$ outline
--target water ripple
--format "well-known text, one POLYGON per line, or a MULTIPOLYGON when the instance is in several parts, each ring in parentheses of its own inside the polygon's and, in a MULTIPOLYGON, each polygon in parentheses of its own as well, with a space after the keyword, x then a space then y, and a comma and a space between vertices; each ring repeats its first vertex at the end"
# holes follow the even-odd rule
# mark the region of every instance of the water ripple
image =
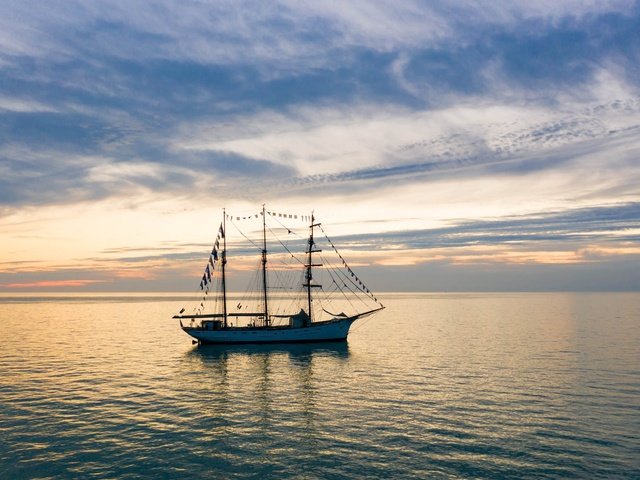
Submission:
POLYGON ((111 295, 105 298, 59 296, 54 298, 12 296, 0 304, 0 478, 8 478, 470 478, 640 478, 640 375, 636 364, 640 354, 640 296, 636 294, 565 294, 409 295, 387 296, 388 309, 351 335, 348 344, 259 347, 195 347, 170 319, 179 296, 111 295))

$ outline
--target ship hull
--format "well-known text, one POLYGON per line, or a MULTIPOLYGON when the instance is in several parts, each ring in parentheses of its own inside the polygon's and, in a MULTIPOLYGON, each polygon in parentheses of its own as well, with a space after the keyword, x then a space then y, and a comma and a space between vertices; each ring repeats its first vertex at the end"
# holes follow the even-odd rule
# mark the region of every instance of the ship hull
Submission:
POLYGON ((308 327, 293 328, 289 327, 257 328, 232 328, 213 330, 183 326, 183 330, 201 343, 208 344, 256 344, 279 343, 305 343, 346 341, 350 326, 357 318, 346 318, 314 323, 308 327))

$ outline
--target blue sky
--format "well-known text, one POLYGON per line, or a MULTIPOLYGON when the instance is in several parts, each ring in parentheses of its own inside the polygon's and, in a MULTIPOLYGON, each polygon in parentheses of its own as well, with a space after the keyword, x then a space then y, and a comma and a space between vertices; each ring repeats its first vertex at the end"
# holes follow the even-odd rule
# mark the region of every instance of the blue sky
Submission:
POLYGON ((9 291, 36 289, 183 290, 193 287, 224 205, 231 211, 250 212, 264 202, 280 210, 310 211, 313 207, 336 238, 351 246, 349 252, 374 279, 368 282, 378 290, 424 290, 453 289, 632 290, 640 288, 640 269, 629 268, 640 260, 640 1, 561 2, 311 2, 1 2, 0 37, 0 290, 9 291))

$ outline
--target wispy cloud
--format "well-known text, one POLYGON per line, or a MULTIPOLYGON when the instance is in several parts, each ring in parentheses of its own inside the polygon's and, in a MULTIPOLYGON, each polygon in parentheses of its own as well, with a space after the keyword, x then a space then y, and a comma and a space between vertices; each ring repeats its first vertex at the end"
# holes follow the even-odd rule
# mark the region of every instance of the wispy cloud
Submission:
POLYGON ((634 263, 640 258, 640 206, 635 203, 631 204, 581 209, 567 212, 549 212, 490 221, 462 221, 450 227, 426 230, 400 231, 372 234, 346 236, 339 239, 352 256, 367 265, 402 266, 436 262, 442 264, 458 265, 551 264, 581 264, 610 262, 623 257, 634 263))

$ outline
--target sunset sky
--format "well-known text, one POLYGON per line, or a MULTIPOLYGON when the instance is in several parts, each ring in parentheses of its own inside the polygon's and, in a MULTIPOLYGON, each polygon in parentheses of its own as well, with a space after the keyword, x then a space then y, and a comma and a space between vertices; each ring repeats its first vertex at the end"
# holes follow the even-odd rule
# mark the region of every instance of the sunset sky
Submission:
POLYGON ((84 1, 42 2, 3 0, 0 18, 0 292, 39 291, 188 291, 196 289, 224 208, 237 215, 256 213, 264 202, 275 211, 305 214, 313 209, 337 244, 347 245, 345 257, 352 258, 370 287, 379 291, 592 290, 640 290, 640 1, 537 1, 329 2, 84 1))

